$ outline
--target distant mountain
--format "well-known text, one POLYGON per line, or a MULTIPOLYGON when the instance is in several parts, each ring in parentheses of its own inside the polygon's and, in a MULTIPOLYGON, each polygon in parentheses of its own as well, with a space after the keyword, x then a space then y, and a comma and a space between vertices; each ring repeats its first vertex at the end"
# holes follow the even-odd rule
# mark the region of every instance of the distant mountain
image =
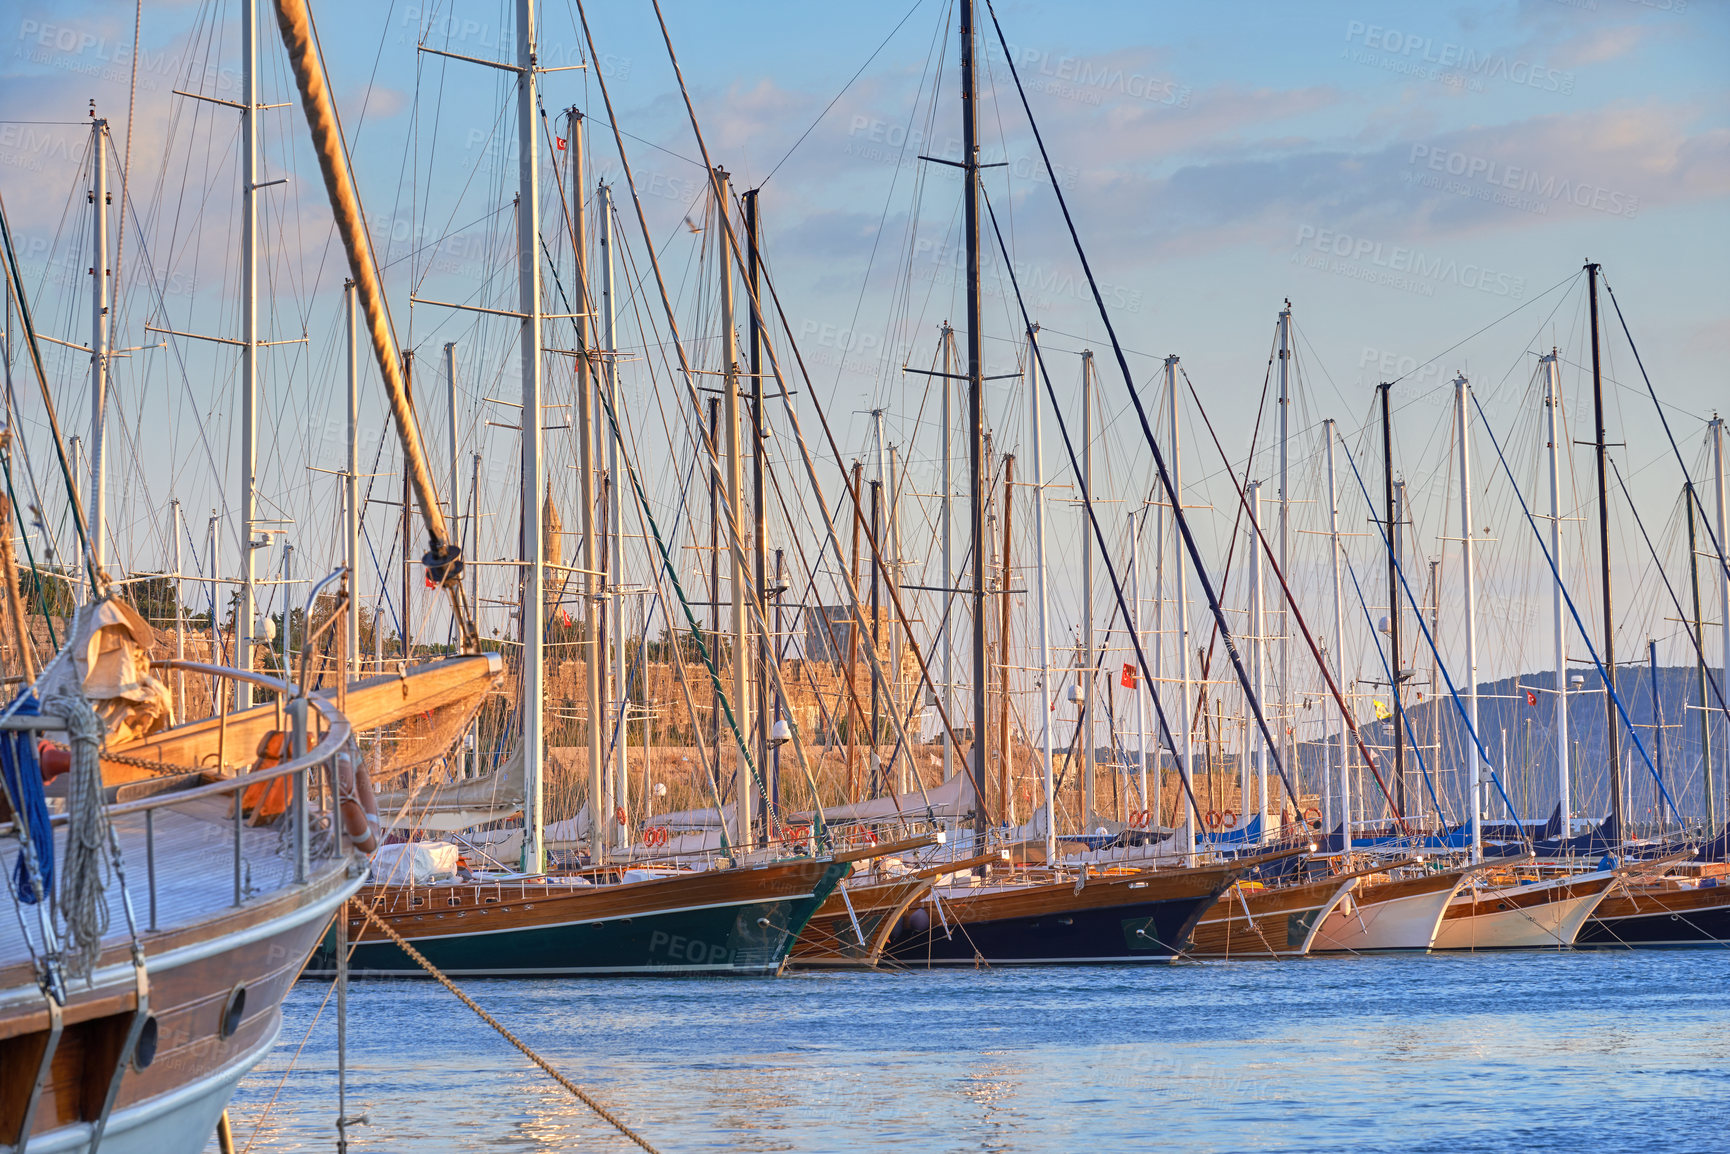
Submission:
MULTIPOLYGON (((1510 799, 1522 817, 1541 819, 1550 815, 1558 800, 1555 674, 1547 670, 1480 684, 1480 737, 1510 799), (1537 700, 1529 705, 1528 690, 1537 700)), ((1692 667, 1659 667, 1657 709, 1664 723, 1660 742, 1655 741, 1652 672, 1648 667, 1624 667, 1617 675, 1617 690, 1637 738, 1655 767, 1661 764, 1665 788, 1685 820, 1705 817, 1702 748, 1696 672, 1692 667)), ((1584 681, 1570 690, 1568 722, 1574 814, 1601 817, 1609 806, 1605 697, 1597 672, 1584 670, 1584 681)), ((1464 813, 1467 726, 1454 700, 1445 696, 1407 704, 1411 730, 1424 749, 1421 756, 1446 813, 1456 820, 1464 813)), ((1658 794, 1651 772, 1623 726, 1620 731, 1631 820, 1641 823, 1655 819, 1658 794)), ((1711 736, 1718 821, 1725 821, 1726 769, 1730 764, 1730 739, 1723 716, 1713 708, 1711 736)), ((1391 722, 1360 723, 1363 737, 1384 765, 1391 762, 1391 722)), ((1321 743, 1305 743, 1299 754, 1307 786, 1318 788, 1327 756, 1321 743)), ((1408 798, 1415 792, 1429 811, 1428 789, 1408 745, 1407 760, 1408 798)), ((1488 814, 1502 815, 1502 797, 1491 787, 1488 814)), ((1379 792, 1361 769, 1372 794, 1379 792)))

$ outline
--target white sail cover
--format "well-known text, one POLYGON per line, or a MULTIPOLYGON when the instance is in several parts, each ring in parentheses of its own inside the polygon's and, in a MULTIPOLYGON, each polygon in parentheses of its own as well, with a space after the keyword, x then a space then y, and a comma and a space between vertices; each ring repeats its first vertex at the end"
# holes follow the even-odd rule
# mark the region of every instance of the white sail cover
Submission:
MULTIPOLYGON (((822 815, 827 824, 841 824, 904 821, 948 821, 970 818, 974 811, 974 792, 969 774, 957 773, 950 780, 935 788, 845 805, 823 808, 822 815)), ((815 814, 793 815, 791 820, 810 822, 815 814)))
POLYGON ((524 759, 520 744, 496 770, 482 777, 453 782, 436 778, 409 789, 380 791, 376 797, 384 829, 416 829, 430 831, 452 832, 508 817, 521 812, 524 798, 524 759))

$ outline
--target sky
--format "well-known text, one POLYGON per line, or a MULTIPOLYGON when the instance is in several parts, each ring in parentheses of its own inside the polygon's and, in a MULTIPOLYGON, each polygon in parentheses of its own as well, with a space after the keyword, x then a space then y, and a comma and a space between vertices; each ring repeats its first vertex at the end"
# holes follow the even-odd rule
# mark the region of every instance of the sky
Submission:
MULTIPOLYGON (((982 180, 1011 259, 984 222, 984 371, 1014 375, 1026 363, 1020 285, 1067 422, 1079 421, 1080 350, 1097 352, 1096 493, 1120 552, 1125 514, 1143 510, 1154 478, 1130 392, 1157 411, 1163 357, 1180 356, 1185 500, 1213 507, 1196 528, 1227 602, 1243 611, 1243 566, 1224 572, 1238 502, 1202 416, 1239 474, 1277 486, 1273 406, 1264 403, 1278 311, 1291 302, 1295 359, 1289 425, 1293 581, 1327 620, 1321 421, 1332 418, 1373 493, 1382 473, 1375 384, 1393 379, 1395 468, 1412 489, 1412 572, 1440 559, 1438 602, 1456 601, 1459 540, 1451 381, 1466 375, 1524 493, 1542 504, 1537 355, 1559 350, 1571 441, 1592 440, 1585 261, 1600 262, 1635 345, 1604 294, 1608 441, 1659 550, 1677 566, 1680 473, 1640 373, 1649 374, 1689 469, 1701 474, 1706 419, 1730 405, 1726 267, 1730 252, 1730 5, 1683 0, 1528 0, 1522 3, 1066 4, 1003 0, 980 27, 982 180), (1125 381, 1064 223, 1066 206, 1090 261, 1129 371, 1125 381), (1043 157, 1010 74, 1011 61, 1043 137, 1043 157)), ((931 377, 942 323, 965 327, 958 174, 938 160, 960 157, 954 5, 718 5, 664 0, 666 23, 711 158, 759 196, 770 277, 811 379, 795 402, 815 443, 814 399, 823 402, 841 452, 816 447, 831 504, 846 461, 873 459, 874 409, 908 470, 903 552, 932 580, 940 401, 931 377)), ((518 177, 513 74, 476 63, 514 57, 514 4, 312 4, 402 341, 425 367, 456 342, 459 457, 482 454, 479 560, 512 555, 517 368, 510 323, 408 299, 516 307, 512 208, 518 177)), ((184 502, 183 548, 201 557, 211 516, 227 572, 236 557, 237 359, 227 347, 149 333, 151 327, 236 336, 239 227, 235 114, 172 92, 239 98, 239 4, 145 4, 130 139, 132 204, 115 318, 118 345, 150 345, 115 370, 126 491, 113 500, 114 532, 139 569, 171 565, 170 501, 184 502)), ((545 126, 538 126, 546 255, 569 284, 563 109, 586 112, 585 183, 610 182, 617 205, 622 392, 654 504, 670 526, 690 527, 677 490, 689 461, 688 410, 670 385, 663 319, 600 85, 606 80, 649 232, 694 357, 713 368, 719 327, 702 161, 651 4, 591 3, 592 58, 573 3, 548 2, 537 12, 545 126)), ((345 274, 270 13, 264 12, 260 78, 264 145, 262 212, 265 339, 289 342, 264 353, 260 500, 299 548, 301 577, 340 558, 332 500, 344 446, 340 284, 345 274)), ((43 332, 82 345, 88 333, 88 101, 110 122, 115 157, 126 153, 134 14, 127 5, 76 3, 15 7, 0 26, 0 184, 43 332)), ((1502 613, 1480 656, 1484 678, 1544 667, 1549 645, 1543 559, 1483 430, 1473 433, 1486 613, 1502 613)), ((1081 611, 1074 479, 1048 412, 1045 452, 1055 644, 1068 644, 1081 611)), ((1617 506, 1617 585, 1628 592, 1623 653, 1653 635, 1676 664, 1690 655, 1627 509, 1617 506)), ((1567 577, 1593 596, 1591 454, 1573 446, 1564 461, 1567 577)), ((1006 375, 986 388, 994 448, 1031 464, 1025 381, 1006 375)), ((1368 510, 1340 458, 1348 552, 1370 585, 1379 571, 1368 510)), ((88 424, 86 357, 62 348, 49 360, 65 426, 88 424)), ((396 486, 376 395, 367 394, 362 421, 375 501, 396 486)), ((421 368, 423 417, 442 434, 451 411, 441 368, 421 368)), ((548 417, 554 462, 569 465, 569 407, 548 417)), ((1344 647, 1374 677, 1370 629, 1344 647)), ((388 552, 390 512, 368 521, 374 553, 388 552)), ((1443 613, 1438 642, 1458 648, 1459 615, 1443 613)), ((491 605, 486 628, 509 634, 508 609, 491 605)), ((553 493, 569 503, 575 482, 554 466, 553 493)), ((41 453, 39 410, 17 418, 41 453)), ((783 421, 774 459, 796 462, 783 421)))

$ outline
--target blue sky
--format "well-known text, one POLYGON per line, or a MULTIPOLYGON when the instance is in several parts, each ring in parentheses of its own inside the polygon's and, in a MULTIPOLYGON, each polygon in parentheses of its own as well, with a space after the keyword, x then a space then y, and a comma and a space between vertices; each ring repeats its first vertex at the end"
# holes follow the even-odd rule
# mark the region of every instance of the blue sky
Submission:
MULTIPOLYGON (((1178 353, 1234 459, 1247 450, 1280 302, 1291 299, 1300 339, 1293 459, 1307 485, 1317 469, 1316 422, 1335 416, 1367 467, 1380 467, 1361 435, 1377 380, 1402 375, 1399 466, 1413 481, 1426 552, 1447 556, 1447 381, 1467 372, 1524 469, 1534 469, 1532 354, 1560 346, 1572 411, 1585 414, 1582 260, 1602 261, 1693 466, 1705 416, 1729 405, 1725 271, 1730 252, 1730 6, 1677 0, 1486 4, 1043 4, 1005 0, 997 10, 1144 397, 1164 353, 1178 353)), ((668 20, 712 156, 761 192, 773 278, 848 456, 867 451, 874 407, 929 491, 935 399, 901 364, 930 364, 939 323, 962 318, 952 172, 914 159, 959 137, 950 6, 666 3, 668 20)), ((499 400, 517 395, 510 336, 501 325, 408 304, 408 294, 512 307, 509 211, 517 177, 508 74, 414 52, 416 43, 489 59, 509 57, 513 4, 313 4, 387 273, 399 334, 426 361, 457 340, 464 448, 486 453, 488 503, 509 510, 513 443, 499 400)), ((146 4, 131 189, 142 218, 116 319, 123 344, 146 344, 145 320, 195 331, 233 331, 237 205, 232 115, 173 96, 175 86, 234 98, 237 5, 146 4)), ((47 332, 83 340, 82 161, 86 102, 95 97, 123 147, 132 16, 129 6, 70 3, 13 11, 0 30, 0 178, 47 332)), ((337 341, 341 268, 297 108, 266 122, 266 178, 288 177, 266 206, 268 313, 275 337, 309 339, 273 355, 265 374, 267 504, 300 523, 304 551, 334 556, 328 476, 341 454, 337 341)), ((184 342, 128 362, 116 374, 138 484, 117 505, 117 522, 141 555, 165 555, 166 501, 230 510, 233 462, 232 356, 184 342)), ((591 20, 648 218, 692 338, 714 336, 713 300, 701 287, 703 175, 651 8, 593 2, 591 20)), ((988 21, 981 121, 988 179, 1067 406, 1073 406, 1081 347, 1107 347, 988 21)), ((1680 480, 1620 336, 1610 349, 1613 430, 1637 496, 1661 522, 1680 480)), ((590 172, 621 179, 592 70, 545 76, 548 115, 576 103, 591 115, 590 172)), ((1124 506, 1147 492, 1147 455, 1131 422, 1116 419, 1100 438, 1110 498, 1124 506)), ((986 325, 989 371, 1014 370, 1020 327, 1001 260, 988 251, 986 325)), ((1491 502, 1508 596, 1530 586, 1532 560, 1506 491, 1491 502)), ((572 5, 547 3, 540 16, 543 65, 584 61, 572 5)), ((1054 530, 1060 618, 1073 622, 1079 525, 1067 510, 1054 530)), ((1021 386, 1008 381, 991 396, 997 447, 1027 455, 1021 386)), ((1211 449, 1194 429, 1184 455, 1200 501, 1228 501, 1211 449)), ((261 65, 264 100, 293 100, 269 14, 261 65)), ((1531 665, 1534 624, 1493 645, 1485 674, 1531 665)), ((624 368, 639 434, 654 442, 648 361, 624 368)), ((76 354, 59 364, 64 421, 77 428, 83 403, 76 354)), ((637 260, 630 300, 650 309, 634 216, 621 201, 621 223, 637 260)), ((1105 359, 1102 408, 1116 418, 1128 395, 1105 359)), ((483 553, 508 555, 515 530, 501 510, 483 553)), ((676 516, 675 470, 664 470, 654 497, 676 516)), ((1629 630, 1661 630, 1663 613, 1645 605, 1629 630)), ((1229 519, 1202 523, 1210 549, 1224 545, 1229 519)), ((1055 441, 1046 447, 1053 485, 1067 484, 1055 441)), ((1270 476, 1265 427, 1253 476, 1270 476)), ((569 259, 549 207, 553 259, 569 259)), ((1581 494, 1590 488, 1584 453, 1572 462, 1581 494)))

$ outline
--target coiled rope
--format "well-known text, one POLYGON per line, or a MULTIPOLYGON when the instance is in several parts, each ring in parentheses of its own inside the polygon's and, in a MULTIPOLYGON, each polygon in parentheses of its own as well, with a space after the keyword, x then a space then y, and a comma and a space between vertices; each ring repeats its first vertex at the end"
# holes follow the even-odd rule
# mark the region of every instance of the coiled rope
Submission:
POLYGON ((109 819, 102 795, 100 752, 105 726, 82 693, 60 693, 44 702, 44 711, 64 716, 72 750, 68 795, 69 820, 60 888, 59 903, 68 941, 65 971, 70 977, 89 979, 109 926, 110 912, 106 897, 105 855, 109 840, 109 819))
MULTIPOLYGON (((351 901, 347 903, 360 911, 368 921, 391 940, 420 966, 516 1048, 580 1101, 644 1151, 657 1154, 656 1148, 576 1084, 562 1074, 501 1023, 484 1010, 406 940, 386 924, 366 903, 351 901)), ((346 916, 346 910, 338 916, 346 916)))

